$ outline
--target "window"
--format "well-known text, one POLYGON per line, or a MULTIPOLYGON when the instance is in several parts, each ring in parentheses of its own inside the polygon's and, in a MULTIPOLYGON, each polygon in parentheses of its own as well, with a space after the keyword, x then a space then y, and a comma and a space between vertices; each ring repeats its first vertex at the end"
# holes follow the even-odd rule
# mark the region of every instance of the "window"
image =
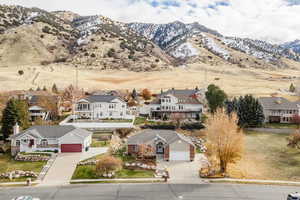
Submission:
POLYGON ((103 115, 103 113, 101 111, 100 114, 101 118, 103 115))
POLYGON ((120 112, 120 116, 123 116, 123 112, 120 112))
POLYGON ((19 148, 20 144, 20 140, 16 140, 16 146, 18 146, 19 148))
POLYGON ((41 145, 44 146, 48 146, 48 142, 47 139, 42 139, 41 141, 41 145))
POLYGON ((163 104, 165 100, 163 99, 161 99, 161 100, 163 104))
POLYGON ((109 116, 112 116, 112 112, 109 112, 109 116))

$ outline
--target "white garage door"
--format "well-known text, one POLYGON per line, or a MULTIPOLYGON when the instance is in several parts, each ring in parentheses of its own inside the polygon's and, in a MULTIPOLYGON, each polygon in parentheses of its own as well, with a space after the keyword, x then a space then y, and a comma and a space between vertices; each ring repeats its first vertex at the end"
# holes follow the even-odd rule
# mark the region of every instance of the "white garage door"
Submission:
POLYGON ((170 161, 189 161, 190 159, 190 155, 188 151, 171 151, 170 154, 170 161))

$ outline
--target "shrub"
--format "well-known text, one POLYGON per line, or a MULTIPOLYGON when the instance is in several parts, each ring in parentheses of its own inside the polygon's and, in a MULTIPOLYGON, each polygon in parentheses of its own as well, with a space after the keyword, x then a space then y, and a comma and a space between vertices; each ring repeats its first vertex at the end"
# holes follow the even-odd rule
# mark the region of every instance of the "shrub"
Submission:
POLYGON ((134 129, 132 128, 119 128, 121 129, 117 129, 116 131, 120 138, 124 138, 128 136, 128 135, 134 131, 134 129))
POLYGON ((119 170, 122 168, 122 161, 119 159, 112 156, 104 156, 104 157, 97 161, 96 166, 96 171, 98 175, 103 175, 104 173, 108 173, 119 170))
POLYGON ((150 100, 152 96, 151 92, 147 89, 143 89, 142 94, 141 92, 141 96, 145 99, 143 100, 150 100))
POLYGON ((93 52, 91 55, 92 58, 95 58, 96 56, 93 52))
POLYGON ((45 61, 41 61, 41 65, 45 66, 51 64, 51 61, 43 60, 45 61))
POLYGON ((115 49, 111 48, 108 52, 108 54, 107 52, 108 57, 114 57, 115 55, 115 49))
POLYGON ((21 77, 24 73, 24 71, 23 70, 19 70, 18 73, 21 77))
POLYGON ((49 34, 51 34, 51 30, 49 26, 44 26, 42 29, 43 32, 49 34))

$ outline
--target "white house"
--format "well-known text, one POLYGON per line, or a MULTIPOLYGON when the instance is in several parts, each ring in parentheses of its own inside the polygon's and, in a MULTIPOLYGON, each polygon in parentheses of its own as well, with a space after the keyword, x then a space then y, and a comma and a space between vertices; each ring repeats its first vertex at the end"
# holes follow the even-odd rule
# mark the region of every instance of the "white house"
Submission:
POLYGON ((14 134, 10 137, 11 143, 11 152, 13 156, 19 152, 27 152, 46 151, 69 152, 80 152, 87 151, 91 144, 92 140, 92 132, 87 131, 83 129, 76 128, 73 126, 34 126, 24 131, 19 132, 19 126, 16 124, 14 128, 14 134))
POLYGON ((150 118, 159 119, 169 119, 176 116, 180 117, 184 119, 200 119, 204 109, 203 103, 199 99, 199 95, 200 95, 198 90, 177 90, 173 89, 166 92, 162 92, 157 98, 144 108, 144 111, 149 109, 150 118))
POLYGON ((117 96, 109 95, 95 95, 85 98, 81 99, 75 103, 75 114, 78 118, 95 120, 100 119, 126 119, 127 115, 127 104, 124 100, 117 96))

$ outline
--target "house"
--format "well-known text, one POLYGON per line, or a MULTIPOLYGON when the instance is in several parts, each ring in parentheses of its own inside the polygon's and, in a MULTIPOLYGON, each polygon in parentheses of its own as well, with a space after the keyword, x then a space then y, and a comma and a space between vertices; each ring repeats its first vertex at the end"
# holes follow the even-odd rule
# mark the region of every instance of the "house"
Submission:
POLYGON ((119 97, 118 96, 110 95, 94 95, 81 99, 75 103, 75 112, 74 114, 80 119, 88 119, 92 120, 103 119, 125 119, 127 116, 127 105, 125 101, 119 97))
POLYGON ((51 120, 54 114, 54 112, 58 114, 59 114, 59 107, 60 101, 58 97, 57 96, 43 95, 35 95, 31 96, 27 96, 29 108, 28 109, 29 113, 30 121, 35 121, 38 119, 47 120, 51 120))
POLYGON ((258 99, 263 108, 263 112, 265 117, 265 122, 268 123, 293 123, 293 120, 294 116, 298 115, 299 117, 300 111, 300 102, 292 102, 284 98, 280 97, 263 97, 258 99))
POLYGON ((127 142, 128 152, 129 155, 138 155, 141 145, 145 145, 149 146, 154 150, 154 154, 158 157, 162 157, 166 161, 193 161, 195 157, 195 146, 189 137, 183 135, 171 130, 146 130, 138 134, 130 137, 127 142))
POLYGON ((159 119, 169 119, 176 115, 180 115, 181 118, 186 119, 200 119, 204 109, 204 103, 199 99, 203 99, 201 91, 197 90, 179 90, 171 89, 158 95, 157 98, 148 105, 144 106, 148 108, 144 108, 143 111, 144 115, 147 109, 148 109, 149 115, 150 118, 159 119))
POLYGON ((91 144, 92 140, 92 132, 87 131, 83 129, 76 128, 73 126, 34 126, 26 130, 19 132, 19 127, 17 123, 14 127, 14 134, 10 137, 11 143, 11 151, 12 155, 16 155, 19 152, 24 152, 47 151, 55 151, 63 153, 72 152, 83 152, 88 150, 91 144))

